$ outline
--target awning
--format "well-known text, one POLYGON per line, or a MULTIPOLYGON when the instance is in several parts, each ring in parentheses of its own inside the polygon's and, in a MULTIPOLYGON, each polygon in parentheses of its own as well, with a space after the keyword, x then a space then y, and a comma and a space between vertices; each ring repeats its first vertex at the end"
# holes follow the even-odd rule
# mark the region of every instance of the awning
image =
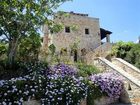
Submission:
POLYGON ((112 32, 104 29, 102 28, 100 28, 100 30, 101 40, 105 38, 108 33, 109 35, 113 33, 112 32))

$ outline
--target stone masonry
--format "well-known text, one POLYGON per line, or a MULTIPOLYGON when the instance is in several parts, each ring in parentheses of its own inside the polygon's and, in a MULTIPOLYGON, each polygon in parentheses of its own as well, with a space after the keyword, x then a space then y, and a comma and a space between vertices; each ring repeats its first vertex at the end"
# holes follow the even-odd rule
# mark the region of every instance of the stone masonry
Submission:
POLYGON ((69 54, 70 55, 72 49, 71 48, 72 45, 74 45, 74 43, 77 43, 77 47, 76 54, 72 56, 77 56, 77 58, 82 56, 86 55, 87 52, 92 51, 96 48, 100 46, 101 44, 101 35, 99 22, 99 18, 94 18, 90 17, 89 18, 87 14, 82 14, 71 12, 67 13, 66 11, 67 16, 58 13, 55 15, 54 22, 57 24, 63 24, 63 28, 60 32, 56 33, 54 33, 50 34, 50 33, 47 26, 45 24, 43 29, 44 33, 44 37, 43 46, 45 48, 52 44, 54 44, 56 48, 56 53, 60 54, 62 49, 65 49, 69 54), (76 28, 74 29, 71 27, 75 26, 76 28))

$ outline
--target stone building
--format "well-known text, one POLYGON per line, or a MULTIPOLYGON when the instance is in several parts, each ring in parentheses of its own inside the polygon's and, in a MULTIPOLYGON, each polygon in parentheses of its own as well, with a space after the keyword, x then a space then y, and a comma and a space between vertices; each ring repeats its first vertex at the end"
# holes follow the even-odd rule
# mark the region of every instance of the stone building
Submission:
POLYGON ((89 52, 93 51, 92 52, 100 46, 102 45, 102 38, 103 40, 106 36, 106 42, 110 42, 110 36, 111 32, 106 30, 102 28, 100 28, 99 19, 100 18, 97 18, 89 17, 88 14, 84 14, 71 12, 65 12, 65 14, 62 14, 58 13, 55 15, 54 22, 58 24, 63 24, 63 28, 60 32, 56 33, 51 33, 46 25, 44 25, 43 30, 44 33, 43 48, 47 48, 49 45, 54 44, 56 48, 56 53, 58 54, 62 54, 63 51, 67 53, 67 55, 72 56, 74 61, 76 61, 86 56, 89 52), (68 15, 65 15, 66 14, 68 15))

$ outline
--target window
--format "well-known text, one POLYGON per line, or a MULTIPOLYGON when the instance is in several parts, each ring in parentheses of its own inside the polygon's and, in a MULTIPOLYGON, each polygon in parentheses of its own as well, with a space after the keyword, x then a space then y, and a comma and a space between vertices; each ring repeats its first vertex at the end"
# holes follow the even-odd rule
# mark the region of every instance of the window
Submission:
POLYGON ((67 55, 67 48, 61 48, 60 54, 63 55, 67 55))
POLYGON ((81 51, 81 56, 85 56, 86 54, 86 49, 84 47, 81 51))
POLYGON ((89 29, 86 28, 85 30, 85 34, 89 34, 89 29))
POLYGON ((66 33, 70 33, 70 27, 65 27, 65 31, 66 33))

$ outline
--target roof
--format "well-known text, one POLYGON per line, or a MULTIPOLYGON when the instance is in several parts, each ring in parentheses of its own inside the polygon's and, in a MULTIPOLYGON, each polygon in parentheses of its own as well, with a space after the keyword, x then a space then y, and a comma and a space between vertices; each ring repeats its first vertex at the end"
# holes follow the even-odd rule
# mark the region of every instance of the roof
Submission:
POLYGON ((104 29, 102 28, 100 28, 101 39, 104 39, 105 38, 108 33, 109 35, 113 33, 112 32, 104 29))
POLYGON ((76 13, 72 11, 70 12, 65 12, 63 13, 68 13, 74 15, 84 16, 88 16, 88 14, 76 13))

